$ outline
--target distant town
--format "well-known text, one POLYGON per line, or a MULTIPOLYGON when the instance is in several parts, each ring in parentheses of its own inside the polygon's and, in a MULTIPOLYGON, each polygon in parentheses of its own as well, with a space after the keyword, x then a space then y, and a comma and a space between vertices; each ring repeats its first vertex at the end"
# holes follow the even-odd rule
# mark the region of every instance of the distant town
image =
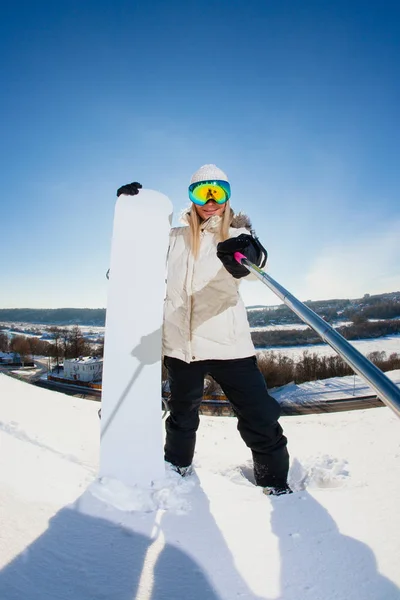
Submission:
MULTIPOLYGON (((26 380, 71 384, 99 390, 101 386, 104 348, 105 322, 105 309, 0 309, 0 369, 16 375, 18 369, 37 369, 32 377, 27 374, 26 380)), ((290 381, 302 381, 350 374, 351 370, 337 357, 314 356, 312 370, 310 364, 313 346, 321 343, 321 338, 284 305, 248 307, 247 312, 253 341, 258 352, 260 366, 269 384, 282 385, 290 381), (296 360, 285 357, 285 347, 304 346, 306 355, 296 360)), ((400 291, 377 295, 366 294, 360 299, 334 299, 318 301, 306 301, 307 305, 339 331, 348 340, 367 340, 400 334, 400 291)), ((400 367, 400 357, 394 352, 388 358, 380 352, 375 352, 372 358, 384 371, 400 367)), ((210 390, 214 385, 210 381, 210 390)))

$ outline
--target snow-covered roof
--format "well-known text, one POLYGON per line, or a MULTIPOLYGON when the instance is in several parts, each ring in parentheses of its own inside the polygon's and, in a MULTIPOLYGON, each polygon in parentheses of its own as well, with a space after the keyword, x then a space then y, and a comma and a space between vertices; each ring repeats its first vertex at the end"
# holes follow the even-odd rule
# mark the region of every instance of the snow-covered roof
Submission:
POLYGON ((14 352, 1 352, 0 350, 0 358, 10 358, 15 357, 19 358, 19 354, 14 352))
POLYGON ((90 364, 103 362, 103 358, 98 357, 94 356, 89 356, 85 357, 81 357, 68 359, 64 359, 64 364, 69 362, 71 363, 90 364))

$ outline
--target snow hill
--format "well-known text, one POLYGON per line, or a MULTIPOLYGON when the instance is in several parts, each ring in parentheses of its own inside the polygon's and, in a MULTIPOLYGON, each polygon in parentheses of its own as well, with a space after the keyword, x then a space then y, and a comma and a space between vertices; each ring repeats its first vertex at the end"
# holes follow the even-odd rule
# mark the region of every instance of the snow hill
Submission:
POLYGON ((184 480, 170 471, 149 490, 127 489, 116 481, 96 481, 99 441, 98 403, 50 392, 0 374, 0 599, 5 600, 398 600, 400 596, 400 510, 400 421, 387 407, 352 412, 282 418, 282 423, 289 438, 291 457, 291 480, 295 494, 271 499, 252 484, 249 452, 237 434, 235 418, 202 417, 194 475, 184 480))
MULTIPOLYGON (((271 390, 271 393, 278 401, 287 405, 291 404, 318 403, 334 400, 354 398, 376 394, 373 390, 362 378, 357 375, 350 375, 352 376, 337 377, 316 381, 311 381, 300 384, 291 383, 281 387, 271 390)), ((400 370, 398 369, 385 373, 387 377, 400 387, 400 370)))

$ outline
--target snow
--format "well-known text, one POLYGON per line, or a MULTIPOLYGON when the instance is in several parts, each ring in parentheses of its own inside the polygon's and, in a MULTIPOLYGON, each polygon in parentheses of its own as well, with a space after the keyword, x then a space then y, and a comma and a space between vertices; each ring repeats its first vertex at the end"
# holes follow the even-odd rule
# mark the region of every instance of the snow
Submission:
MULTIPOLYGON (((86 357, 80 356, 82 357, 69 359, 68 358, 68 362, 72 363, 89 364, 98 363, 102 363, 103 359, 96 356, 97 357, 89 356, 84 356, 86 357)), ((67 359, 64 360, 67 361, 67 359)))
POLYGON ((251 332, 274 331, 296 330, 301 331, 308 329, 308 325, 304 324, 271 324, 269 325, 261 326, 257 326, 251 327, 251 332))
POLYGON ((18 377, 26 378, 30 378, 40 373, 41 369, 40 368, 28 367, 22 367, 16 370, 12 370, 9 372, 18 377))
POLYGON ((97 479, 99 447, 98 404, 35 387, 0 374, 0 597, 5 600, 180 600, 398 600, 400 596, 400 571, 398 567, 400 522, 399 501, 400 421, 387 407, 358 411, 281 418, 291 450, 291 483, 296 493, 276 498, 267 497, 251 483, 249 452, 238 435, 235 418, 201 417, 194 474, 184 480, 170 470, 150 488, 127 487, 117 480, 97 479))
MULTIPOLYGON (((0 324, 0 329, 10 337, 16 336, 35 337, 46 340, 50 340, 54 337, 50 330, 51 328, 56 326, 61 329, 70 331, 77 325, 65 325, 61 324, 57 325, 51 325, 23 322, 12 322, 2 321, 0 324), (41 333, 33 333, 32 329, 38 330, 41 333), (18 331, 13 328, 17 327, 18 331)), ((96 326, 78 325, 85 339, 94 340, 104 337, 105 330, 105 326, 96 326)))
MULTIPOLYGON (((307 329, 311 329, 307 324, 294 323, 291 324, 272 324, 263 326, 259 326, 251 327, 251 332, 270 331, 280 331, 295 330, 302 331, 307 329)), ((336 329, 343 326, 347 326, 351 324, 351 321, 339 321, 331 325, 336 329)))
MULTIPOLYGON (((366 356, 371 353, 377 351, 385 351, 388 356, 393 353, 400 353, 400 335, 390 335, 385 337, 356 340, 349 340, 349 343, 359 350, 362 354, 366 356)), ((311 354, 316 354, 319 356, 329 356, 337 354, 328 344, 322 343, 321 344, 297 346, 284 346, 257 348, 257 352, 261 352, 265 351, 279 353, 295 360, 302 358, 303 352, 307 351, 311 354)))
MULTIPOLYGON (((272 390, 272 394, 279 402, 287 404, 292 403, 297 404, 315 402, 321 402, 361 396, 375 395, 376 393, 366 382, 357 375, 331 378, 317 381, 312 381, 300 384, 291 383, 280 388, 272 390)), ((400 387, 400 370, 394 370, 386 373, 386 376, 400 387)))

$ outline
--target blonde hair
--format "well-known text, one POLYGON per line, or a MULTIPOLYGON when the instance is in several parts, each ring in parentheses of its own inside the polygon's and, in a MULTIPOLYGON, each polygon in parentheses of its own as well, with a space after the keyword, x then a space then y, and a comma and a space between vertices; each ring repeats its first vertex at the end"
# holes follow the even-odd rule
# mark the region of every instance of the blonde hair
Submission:
MULTIPOLYGON (((187 218, 189 225, 190 244, 192 253, 195 259, 198 257, 200 245, 200 236, 202 220, 196 210, 194 204, 188 213, 187 218)), ((221 218, 219 229, 217 235, 218 242, 223 241, 229 238, 229 229, 233 219, 234 213, 230 206, 230 202, 227 200, 225 210, 221 218)))

